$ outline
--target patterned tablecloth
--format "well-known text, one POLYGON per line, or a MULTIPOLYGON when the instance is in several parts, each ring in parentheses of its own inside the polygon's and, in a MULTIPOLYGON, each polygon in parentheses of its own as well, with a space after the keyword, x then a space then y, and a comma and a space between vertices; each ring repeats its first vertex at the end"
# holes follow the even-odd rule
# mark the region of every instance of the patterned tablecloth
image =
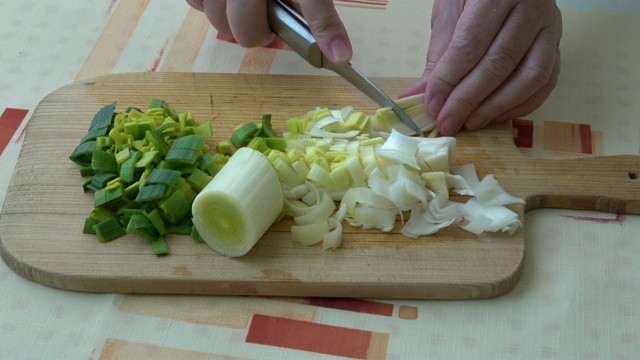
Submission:
MULTIPOLYGON (((512 292, 498 298, 473 301, 402 301, 398 300, 184 296, 152 296, 80 293, 54 289, 23 279, 0 261, 0 359, 113 359, 117 358, 194 359, 319 359, 352 358, 381 359, 454 358, 636 358, 640 353, 640 217, 559 210, 539 210, 529 213, 526 221, 527 257, 523 278, 512 292)), ((183 0, 129 0, 61 1, 0 0, 0 202, 2 206, 30 116, 41 99, 56 88, 76 80, 109 73, 182 71, 290 74, 331 74, 308 66, 292 52, 276 48, 244 49, 217 35, 203 15, 191 9, 183 0)), ((515 122, 518 146, 525 152, 538 157, 561 158, 640 153, 640 4, 634 0, 609 1, 560 1, 564 17, 563 68, 559 86, 545 105, 533 114, 515 122)), ((356 48, 354 62, 369 76, 420 76, 428 42, 431 0, 335 0, 356 48)))

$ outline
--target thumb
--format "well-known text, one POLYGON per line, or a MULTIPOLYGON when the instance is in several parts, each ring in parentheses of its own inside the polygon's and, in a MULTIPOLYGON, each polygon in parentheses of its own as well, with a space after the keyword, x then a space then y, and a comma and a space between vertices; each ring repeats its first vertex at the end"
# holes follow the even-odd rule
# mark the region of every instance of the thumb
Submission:
POLYGON ((297 2, 322 52, 334 63, 340 65, 348 63, 352 56, 352 47, 346 30, 339 16, 332 0, 298 0, 297 2))

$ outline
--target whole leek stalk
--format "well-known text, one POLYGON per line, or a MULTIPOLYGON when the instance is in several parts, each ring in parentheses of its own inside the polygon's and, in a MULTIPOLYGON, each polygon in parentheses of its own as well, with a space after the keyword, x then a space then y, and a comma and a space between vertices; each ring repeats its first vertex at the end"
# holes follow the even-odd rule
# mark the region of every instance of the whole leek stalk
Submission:
POLYGON ((192 205, 193 223, 200 237, 215 251, 227 257, 236 257, 244 255, 251 250, 262 236, 281 214, 284 203, 284 197, 279 178, 267 157, 260 152, 247 147, 239 148, 226 164, 196 197, 192 205))

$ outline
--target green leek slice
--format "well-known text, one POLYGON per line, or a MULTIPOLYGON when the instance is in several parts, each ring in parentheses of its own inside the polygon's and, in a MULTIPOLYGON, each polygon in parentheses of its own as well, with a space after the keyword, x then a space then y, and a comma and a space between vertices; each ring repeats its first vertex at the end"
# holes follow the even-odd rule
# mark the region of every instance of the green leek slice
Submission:
POLYGON ((233 134, 230 139, 231 143, 238 148, 239 148, 247 144, 254 135, 260 130, 258 126, 254 123, 246 123, 239 127, 233 134))
POLYGON ((93 225, 93 230, 96 236, 100 242, 107 242, 113 240, 126 234, 126 232, 120 225, 118 221, 114 216, 110 218, 97 224, 93 225))
POLYGON ((170 169, 160 168, 154 168, 151 173, 147 179, 147 183, 152 184, 164 184, 169 186, 173 186, 177 185, 180 178, 182 174, 180 171, 170 169))
POLYGON ((195 163, 201 155, 202 149, 205 143, 205 138, 200 135, 189 135, 174 140, 165 158, 168 163, 191 164, 195 163))

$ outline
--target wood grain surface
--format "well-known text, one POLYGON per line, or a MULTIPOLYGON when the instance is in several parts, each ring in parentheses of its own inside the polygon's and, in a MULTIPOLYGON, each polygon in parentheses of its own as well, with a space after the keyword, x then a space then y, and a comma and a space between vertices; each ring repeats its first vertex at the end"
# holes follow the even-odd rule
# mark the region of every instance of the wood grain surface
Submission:
MULTIPOLYGON (((100 77, 67 85, 48 95, 34 111, 0 217, 0 252, 5 262, 20 275, 51 287, 94 292, 302 296, 390 298, 457 299, 483 298, 501 295, 512 289, 520 278, 525 254, 525 231, 522 227, 512 236, 500 233, 474 235, 454 226, 427 237, 412 239, 400 235, 400 223, 391 234, 344 226, 343 245, 335 251, 324 251, 319 246, 305 247, 293 243, 289 231, 291 221, 283 221, 273 226, 245 257, 226 259, 187 236, 168 236, 170 255, 161 257, 154 256, 146 240, 128 235, 105 244, 99 243, 94 236, 81 234, 84 220, 93 207, 92 193, 83 193, 79 168, 67 158, 84 135, 95 111, 116 100, 118 112, 130 106, 145 108, 153 98, 164 99, 179 111, 191 111, 198 122, 211 121, 215 132, 213 141, 228 139, 234 126, 240 123, 259 120, 263 113, 271 113, 276 131, 284 131, 286 119, 303 114, 316 106, 339 108, 349 105, 372 114, 377 106, 340 78, 299 76, 188 73, 131 73, 100 77)), ((524 221, 526 211, 541 207, 593 210, 616 213, 640 214, 640 156, 620 156, 557 161, 535 159, 524 155, 514 146, 510 123, 503 123, 478 132, 464 132, 458 135, 457 163, 474 163, 481 177, 492 173, 509 193, 527 199, 527 204, 512 207, 524 221)), ((392 97, 410 83, 411 79, 376 79, 392 97)))

